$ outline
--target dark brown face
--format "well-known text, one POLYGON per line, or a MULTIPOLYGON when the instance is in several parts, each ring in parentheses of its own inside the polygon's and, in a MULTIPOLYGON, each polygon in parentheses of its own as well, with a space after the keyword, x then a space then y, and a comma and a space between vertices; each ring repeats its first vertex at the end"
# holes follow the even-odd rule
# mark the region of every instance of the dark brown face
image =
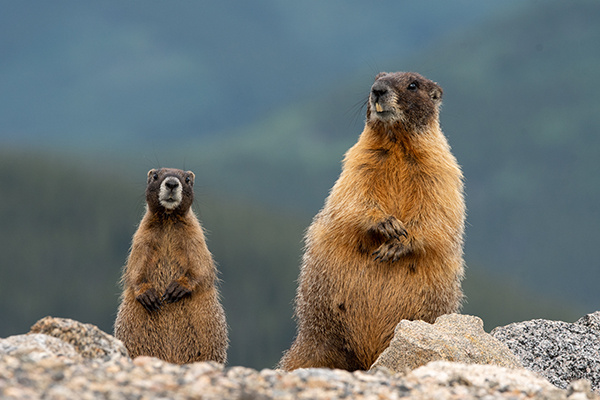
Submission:
POLYGON ((148 181, 146 191, 146 199, 148 206, 153 213, 178 214, 187 212, 191 206, 194 197, 193 186, 195 177, 193 172, 189 171, 186 172, 178 169, 164 168, 160 169, 153 169, 148 172, 148 181))
POLYGON ((426 126, 437 117, 443 91, 436 83, 416 73, 406 72, 387 73, 383 72, 377 75, 370 93, 367 111, 367 123, 378 126, 401 124, 408 131, 417 130, 426 126))

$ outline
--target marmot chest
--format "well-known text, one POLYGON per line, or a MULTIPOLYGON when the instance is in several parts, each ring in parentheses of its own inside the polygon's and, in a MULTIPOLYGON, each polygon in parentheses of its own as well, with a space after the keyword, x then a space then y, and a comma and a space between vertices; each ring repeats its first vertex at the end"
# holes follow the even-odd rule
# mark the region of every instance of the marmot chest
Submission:
POLYGON ((189 263, 190 256, 187 254, 189 250, 185 244, 183 232, 171 229, 169 230, 163 230, 156 233, 154 243, 150 246, 153 252, 150 258, 153 264, 149 266, 149 278, 157 289, 164 290, 172 281, 181 277, 188 270, 192 267, 189 263))

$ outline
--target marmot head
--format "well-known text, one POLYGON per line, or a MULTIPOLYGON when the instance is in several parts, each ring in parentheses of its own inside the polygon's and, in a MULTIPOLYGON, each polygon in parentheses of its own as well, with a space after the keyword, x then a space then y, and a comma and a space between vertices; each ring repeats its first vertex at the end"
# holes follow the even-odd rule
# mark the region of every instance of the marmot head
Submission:
POLYGON ((371 88, 367 110, 367 124, 372 124, 376 126, 393 125, 401 124, 405 131, 420 130, 437 118, 443 92, 441 87, 434 82, 416 73, 408 72, 387 73, 383 72, 376 76, 375 81, 371 88))
POLYGON ((178 169, 166 168, 160 169, 153 169, 148 172, 148 179, 146 191, 146 200, 151 213, 180 214, 187 212, 192 205, 194 196, 193 187, 195 175, 190 171, 186 172, 178 169))

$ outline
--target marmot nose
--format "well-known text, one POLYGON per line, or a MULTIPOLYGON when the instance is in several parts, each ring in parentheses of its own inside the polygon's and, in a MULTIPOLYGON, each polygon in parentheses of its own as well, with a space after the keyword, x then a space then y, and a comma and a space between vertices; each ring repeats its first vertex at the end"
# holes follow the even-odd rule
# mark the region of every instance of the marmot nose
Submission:
POLYGON ((379 81, 374 83, 371 90, 371 94, 373 98, 374 101, 376 101, 383 96, 388 92, 388 88, 386 84, 382 82, 379 81))
POLYGON ((178 187, 179 186, 179 182, 176 180, 172 179, 165 181, 165 185, 168 189, 172 190, 178 187))

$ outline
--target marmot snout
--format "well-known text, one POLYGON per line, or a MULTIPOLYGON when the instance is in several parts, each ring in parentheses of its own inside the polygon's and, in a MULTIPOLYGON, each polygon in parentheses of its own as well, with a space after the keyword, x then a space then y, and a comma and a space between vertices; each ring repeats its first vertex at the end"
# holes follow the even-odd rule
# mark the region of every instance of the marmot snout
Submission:
POLYGON ((159 199, 160 202, 166 209, 171 210, 178 207, 181 203, 182 197, 182 191, 181 186, 178 179, 173 177, 169 177, 164 180, 160 186, 159 199))

